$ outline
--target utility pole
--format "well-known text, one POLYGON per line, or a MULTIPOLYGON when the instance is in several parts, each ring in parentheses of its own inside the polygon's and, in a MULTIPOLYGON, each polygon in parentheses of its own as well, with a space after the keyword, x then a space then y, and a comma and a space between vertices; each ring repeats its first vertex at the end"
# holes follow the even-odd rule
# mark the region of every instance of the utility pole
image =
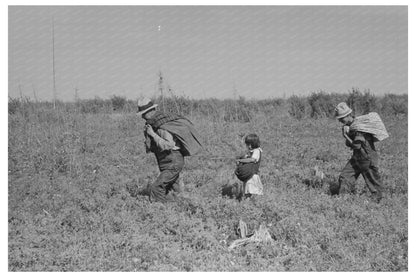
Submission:
POLYGON ((162 100, 162 107, 164 113, 165 111, 164 95, 163 93, 163 76, 161 71, 159 71, 159 78, 158 89, 159 89, 162 100))
POLYGON ((53 104, 54 110, 56 107, 56 85, 55 68, 55 46, 54 29, 54 18, 52 18, 52 60, 53 78, 53 92, 54 100, 53 104))
POLYGON ((161 54, 160 39, 161 25, 158 26, 157 37, 157 48, 158 54, 157 52, 159 67, 159 76, 158 85, 158 89, 160 93, 162 101, 162 109, 164 113, 165 111, 165 106, 163 90, 163 78, 161 66, 161 54))
POLYGON ((75 86, 74 91, 74 99, 76 103, 78 100, 78 92, 79 90, 77 86, 75 86))
POLYGON ((23 96, 20 82, 19 81, 18 90, 19 88, 20 101, 23 102, 23 96))

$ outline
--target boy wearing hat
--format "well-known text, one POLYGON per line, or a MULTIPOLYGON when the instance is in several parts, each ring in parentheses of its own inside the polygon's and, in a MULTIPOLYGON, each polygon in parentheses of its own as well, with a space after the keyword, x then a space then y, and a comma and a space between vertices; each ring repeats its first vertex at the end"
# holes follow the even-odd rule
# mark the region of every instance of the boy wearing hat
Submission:
POLYGON ((374 145, 375 140, 373 134, 350 130, 351 125, 355 119, 352 115, 352 111, 345 102, 340 102, 335 109, 335 117, 343 124, 342 133, 346 141, 346 145, 353 150, 353 154, 351 158, 344 167, 339 177, 338 184, 332 184, 330 187, 330 191, 332 195, 340 194, 339 193, 341 186, 346 185, 355 193, 355 183, 360 174, 362 175, 368 188, 372 194, 372 198, 378 203, 382 198, 382 185, 381 178, 378 167, 378 154, 374 145))
POLYGON ((196 137, 196 132, 193 128, 191 122, 185 118, 179 115, 164 113, 156 110, 157 104, 155 104, 149 99, 145 98, 138 101, 138 109, 137 114, 146 120, 144 130, 146 153, 151 152, 155 154, 160 172, 156 180, 151 184, 149 184, 148 189, 150 201, 154 201, 166 202, 173 199, 168 194, 172 189, 178 192, 183 191, 183 183, 178 182, 179 175, 183 168, 184 164, 184 157, 198 152, 200 144, 196 137))

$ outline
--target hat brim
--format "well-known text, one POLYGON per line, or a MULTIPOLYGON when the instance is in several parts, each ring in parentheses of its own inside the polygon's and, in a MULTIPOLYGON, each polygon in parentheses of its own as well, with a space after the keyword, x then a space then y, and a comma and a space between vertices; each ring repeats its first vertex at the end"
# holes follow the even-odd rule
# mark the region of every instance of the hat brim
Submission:
POLYGON ((142 111, 138 112, 137 111, 137 115, 141 116, 146 113, 155 108, 159 105, 157 104, 153 104, 153 105, 142 111))
POLYGON ((352 112, 352 110, 349 110, 348 112, 342 115, 336 116, 337 119, 341 119, 351 114, 352 112))

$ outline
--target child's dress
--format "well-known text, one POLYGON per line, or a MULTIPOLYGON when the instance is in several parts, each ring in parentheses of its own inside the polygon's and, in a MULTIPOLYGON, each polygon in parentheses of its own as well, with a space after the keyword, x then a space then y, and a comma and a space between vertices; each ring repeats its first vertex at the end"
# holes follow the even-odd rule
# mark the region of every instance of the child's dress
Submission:
POLYGON ((244 183, 244 193, 247 194, 252 194, 263 195, 263 185, 260 178, 258 169, 260 165, 261 159, 261 155, 262 149, 260 148, 257 148, 250 150, 248 154, 247 153, 247 158, 253 158, 256 160, 255 162, 257 166, 257 172, 248 180, 244 183))

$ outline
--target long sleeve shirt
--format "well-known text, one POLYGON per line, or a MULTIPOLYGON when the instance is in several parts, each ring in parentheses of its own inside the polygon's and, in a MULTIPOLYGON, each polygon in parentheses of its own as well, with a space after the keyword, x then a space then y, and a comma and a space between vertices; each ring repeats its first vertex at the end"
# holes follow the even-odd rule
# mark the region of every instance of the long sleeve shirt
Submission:
POLYGON ((168 131, 159 128, 156 132, 157 136, 154 137, 155 142, 157 146, 161 151, 170 150, 177 150, 181 149, 177 146, 177 139, 172 136, 168 131))
POLYGON ((367 133, 361 132, 355 131, 357 132, 349 132, 349 136, 352 140, 352 144, 348 142, 348 139, 345 144, 353 150, 353 156, 358 159, 370 159, 375 158, 378 156, 374 143, 374 139, 372 135, 367 133))
POLYGON ((169 132, 163 129, 160 128, 155 131, 156 135, 150 139, 154 142, 149 148, 149 146, 145 147, 152 152, 158 151, 161 152, 169 150, 178 150, 180 149, 177 139, 172 136, 169 132))

